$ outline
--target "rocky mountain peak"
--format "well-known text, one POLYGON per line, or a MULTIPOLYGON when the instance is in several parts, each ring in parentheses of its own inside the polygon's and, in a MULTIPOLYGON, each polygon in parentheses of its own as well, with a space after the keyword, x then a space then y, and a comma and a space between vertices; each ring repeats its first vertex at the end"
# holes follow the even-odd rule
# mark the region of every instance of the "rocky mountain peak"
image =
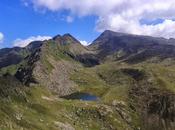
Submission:
POLYGON ((54 40, 56 40, 60 38, 62 36, 58 34, 59 35, 54 36, 53 39, 54 40))
POLYGON ((76 38, 71 35, 72 34, 66 33, 68 34, 65 34, 62 36, 64 40, 69 41, 71 41, 72 44, 80 44, 80 43, 76 38))

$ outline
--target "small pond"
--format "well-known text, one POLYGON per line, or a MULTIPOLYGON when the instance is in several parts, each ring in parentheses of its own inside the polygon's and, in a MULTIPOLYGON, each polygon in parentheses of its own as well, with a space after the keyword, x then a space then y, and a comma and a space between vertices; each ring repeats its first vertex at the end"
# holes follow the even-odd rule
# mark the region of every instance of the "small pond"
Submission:
POLYGON ((88 93, 78 92, 74 92, 76 93, 73 93, 69 95, 68 95, 61 97, 69 100, 71 99, 72 100, 77 100, 90 101, 95 101, 99 100, 99 97, 96 96, 88 93))

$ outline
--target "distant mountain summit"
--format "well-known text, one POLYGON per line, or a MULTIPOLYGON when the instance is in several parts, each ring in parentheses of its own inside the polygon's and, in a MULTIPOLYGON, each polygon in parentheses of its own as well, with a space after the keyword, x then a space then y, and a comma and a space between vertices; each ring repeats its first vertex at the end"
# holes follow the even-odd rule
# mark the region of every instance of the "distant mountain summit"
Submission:
POLYGON ((79 63, 86 66, 90 66, 94 64, 97 62, 94 56, 92 55, 93 53, 85 47, 77 40, 72 36, 69 34, 62 35, 64 36, 58 35, 54 37, 54 38, 47 41, 42 42, 42 44, 39 48, 34 51, 24 59, 23 63, 18 69, 16 74, 15 75, 19 80, 25 84, 30 86, 33 84, 39 84, 43 86, 46 86, 52 90, 59 95, 65 95, 70 93, 74 90, 75 84, 69 80, 69 75, 78 64, 79 63))
POLYGON ((173 39, 169 39, 153 37, 149 36, 135 35, 123 33, 114 32, 112 31, 106 30, 88 47, 97 52, 97 57, 103 61, 106 60, 124 60, 131 63, 140 62, 147 60, 152 59, 156 57, 162 60, 168 58, 174 58, 175 54, 175 40, 173 39))

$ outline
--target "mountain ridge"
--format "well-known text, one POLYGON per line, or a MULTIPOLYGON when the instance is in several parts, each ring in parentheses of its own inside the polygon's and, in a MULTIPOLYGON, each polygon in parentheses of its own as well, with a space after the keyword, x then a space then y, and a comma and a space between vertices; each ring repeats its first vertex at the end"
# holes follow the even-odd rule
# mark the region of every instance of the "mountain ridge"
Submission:
MULTIPOLYGON (((105 31, 88 47, 84 46, 70 34, 58 35, 49 40, 43 41, 38 44, 35 42, 27 47, 27 52, 18 63, 14 65, 8 64, 0 70, 0 129, 12 129, 17 130, 21 129, 30 130, 55 130, 59 129, 72 130, 84 130, 85 126, 89 130, 122 130, 126 129, 131 130, 175 130, 175 76, 175 46, 168 43, 160 38, 156 38, 119 33, 109 31, 105 31), (98 100, 85 101, 80 99, 76 99, 76 94, 81 95, 87 95, 96 96, 98 100)), ((19 48, 18 56, 21 53, 19 48)))
MULTIPOLYGON (((173 53, 175 48, 174 47, 175 40, 174 42, 171 38, 171 42, 170 43, 168 39, 161 38, 157 38, 148 36, 136 35, 121 33, 116 33, 108 30, 104 32, 88 47, 95 51, 97 51, 97 57, 101 59, 103 61, 106 59, 104 58, 110 57, 114 60, 124 60, 130 56, 133 55, 139 55, 136 53, 139 53, 144 50, 152 53, 150 56, 151 57, 158 56, 156 55, 161 55, 161 53, 163 53, 163 49, 161 50, 160 48, 165 48, 171 52, 166 52, 167 55, 169 55, 169 53, 173 53), (157 54, 155 53, 154 52, 154 51, 158 53, 157 54)), ((143 54, 142 54, 140 55, 145 55, 143 54)))

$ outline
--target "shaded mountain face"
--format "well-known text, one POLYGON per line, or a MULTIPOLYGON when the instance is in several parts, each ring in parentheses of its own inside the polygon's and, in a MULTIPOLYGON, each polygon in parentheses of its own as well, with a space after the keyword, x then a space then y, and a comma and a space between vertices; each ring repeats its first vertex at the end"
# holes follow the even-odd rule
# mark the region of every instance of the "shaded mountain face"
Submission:
POLYGON ((175 41, 174 39, 154 38, 156 37, 144 36, 134 35, 122 33, 115 32, 107 30, 100 35, 100 36, 88 47, 97 52, 97 54, 98 58, 102 60, 102 61, 110 59, 113 60, 124 60, 129 63, 136 63, 140 62, 156 57, 160 59, 173 58, 174 60, 175 52, 175 41))
POLYGON ((62 46, 66 46, 69 48, 63 52, 65 53, 65 54, 69 56, 73 59, 77 61, 82 63, 83 65, 88 67, 98 65, 99 63, 99 61, 96 56, 95 56, 93 51, 92 51, 88 48, 82 45, 81 44, 79 41, 69 34, 66 34, 61 37, 60 35, 59 35, 53 38, 53 41, 54 39, 55 43, 57 43, 62 46))
POLYGON ((28 55, 33 51, 34 51, 41 46, 42 42, 40 41, 37 41, 30 43, 27 47, 23 48, 18 47, 10 48, 0 49, 0 68, 6 67, 11 65, 15 65, 19 63, 28 55))
POLYGON ((7 49, 1 49, 0 52, 0 68, 2 68, 10 65, 17 64, 22 61, 23 58, 22 55, 19 54, 21 50, 21 48, 11 48, 13 49, 9 48, 5 48, 7 49))

